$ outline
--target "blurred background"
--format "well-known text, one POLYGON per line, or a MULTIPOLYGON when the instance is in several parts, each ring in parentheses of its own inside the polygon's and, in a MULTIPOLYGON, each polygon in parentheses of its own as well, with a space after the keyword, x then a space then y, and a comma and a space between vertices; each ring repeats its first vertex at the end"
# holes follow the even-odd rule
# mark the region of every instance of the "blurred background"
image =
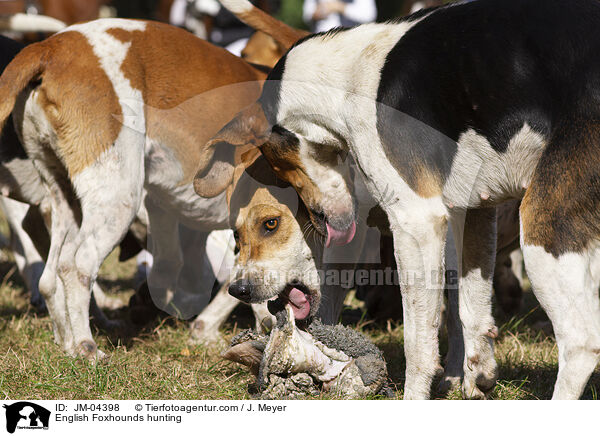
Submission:
MULTIPOLYGON (((200 37, 227 48, 232 52, 239 55, 252 32, 219 4, 217 0, 0 0, 0 18, 13 14, 44 15, 57 19, 68 25, 101 17, 115 17, 148 19, 166 22, 186 29, 200 37)), ((294 27, 314 31, 323 31, 340 26, 348 26, 375 21, 383 21, 403 16, 420 8, 440 5, 450 0, 251 0, 255 5, 294 27)), ((32 42, 48 35, 27 35, 26 42, 32 42)), ((20 39, 19 35, 7 34, 7 36, 20 39)), ((0 22, 0 31, 4 30, 0 22)))
MULTIPOLYGON (((164 20, 167 3, 173 4, 173 0, 169 1, 155 0, 114 0, 109 2, 116 10, 119 17, 142 18, 146 18, 164 20)), ((271 7, 271 11, 279 18, 288 24, 295 27, 308 29, 310 25, 304 22, 302 13, 304 0, 269 0, 271 7)), ((401 16, 406 13, 408 5, 412 6, 416 2, 412 0, 374 0, 377 10, 376 21, 383 21, 401 16)), ((421 1, 425 6, 427 1, 421 1)), ((440 1, 439 3, 445 3, 449 1, 440 1)), ((252 2, 258 4, 259 2, 252 2)))

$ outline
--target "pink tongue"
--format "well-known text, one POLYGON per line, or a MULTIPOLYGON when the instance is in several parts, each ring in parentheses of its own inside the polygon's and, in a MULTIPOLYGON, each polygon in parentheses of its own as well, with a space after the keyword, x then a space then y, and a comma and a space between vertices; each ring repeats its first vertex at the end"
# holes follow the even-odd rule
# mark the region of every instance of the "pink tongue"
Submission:
POLYGON ((331 227, 329 223, 326 223, 327 231, 327 236, 326 247, 333 245, 341 246, 350 243, 355 235, 356 229, 356 223, 353 221, 350 227, 343 231, 339 231, 331 227))
POLYGON ((288 298, 293 310, 295 319, 301 320, 307 318, 310 312, 310 304, 306 297, 304 293, 296 288, 292 288, 289 293, 288 298))

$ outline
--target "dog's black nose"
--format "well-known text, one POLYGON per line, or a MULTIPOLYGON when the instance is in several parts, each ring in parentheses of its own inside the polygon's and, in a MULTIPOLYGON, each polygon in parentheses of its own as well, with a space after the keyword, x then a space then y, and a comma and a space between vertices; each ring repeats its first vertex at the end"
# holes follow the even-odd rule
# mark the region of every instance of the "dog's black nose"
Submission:
POLYGON ((231 283, 228 290, 229 294, 238 299, 244 302, 248 303, 251 299, 252 287, 250 282, 246 280, 238 280, 232 283, 231 283))

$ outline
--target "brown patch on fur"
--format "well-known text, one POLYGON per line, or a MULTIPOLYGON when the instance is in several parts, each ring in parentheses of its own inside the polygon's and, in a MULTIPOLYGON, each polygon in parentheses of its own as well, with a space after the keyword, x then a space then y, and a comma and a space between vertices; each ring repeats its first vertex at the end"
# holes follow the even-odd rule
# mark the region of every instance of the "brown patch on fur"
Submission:
POLYGON ((600 121, 576 119, 566 121, 556 129, 541 157, 521 204, 520 211, 524 244, 542 246, 548 252, 557 257, 566 252, 582 252, 589 243, 600 238, 600 193, 598 168, 600 168, 600 121))
POLYGON ((242 111, 224 127, 207 143, 202 148, 202 152, 196 168, 196 174, 194 178, 194 189, 197 194, 204 197, 212 197, 225 190, 232 181, 234 170, 234 166, 241 162, 240 156, 247 151, 257 147, 265 141, 269 130, 269 125, 259 104, 254 103, 242 111))
POLYGON ((227 195, 230 213, 230 225, 237 230, 239 251, 238 264, 243 266, 250 260, 254 261, 279 256, 283 246, 289 242, 299 230, 296 226, 301 226, 307 222, 306 214, 290 210, 290 200, 301 206, 296 193, 291 187, 276 176, 263 156, 255 149, 243 154, 243 162, 235 168, 234 182, 230 185, 227 195), (265 231, 263 225, 265 221, 276 218, 280 221, 276 231, 270 233, 265 231))
POLYGON ((285 53, 287 50, 272 37, 261 31, 256 31, 249 39, 245 47, 242 51, 241 55, 243 59, 249 62, 270 67, 274 67, 278 61, 285 53))
POLYGON ((480 359, 479 355, 474 355, 468 359, 469 363, 471 366, 475 366, 475 365, 479 364, 480 359))
MULTIPOLYGON (((262 152, 270 163, 277 176, 289 183, 296 189, 305 204, 310 208, 317 208, 321 203, 322 197, 322 193, 319 188, 307 174, 300 158, 298 148, 289 144, 276 143, 269 141, 261 146, 262 152)), ((321 223, 317 219, 313 219, 313 224, 321 234, 326 234, 326 230, 321 223)))
POLYGON ((37 89, 37 102, 43 109, 58 138, 57 151, 71 178, 90 165, 107 149, 114 143, 121 129, 121 108, 112 84, 100 64, 85 36, 78 32, 71 31, 59 34, 41 43, 46 51, 42 61, 46 65, 41 78, 41 84, 37 89))
MULTIPOLYGON (((305 204, 310 209, 319 212, 322 199, 322 192, 312 179, 307 174, 299 154, 299 145, 297 137, 289 132, 283 132, 275 129, 271 133, 269 139, 260 146, 262 152, 278 177, 291 184, 299 194, 305 204)), ((316 229, 322 234, 326 234, 323 221, 314 217, 311 210, 311 219, 316 229)))
POLYGON ((238 238, 237 244, 239 249, 238 264, 244 266, 251 259, 255 261, 263 259, 267 259, 275 253, 290 240, 291 235, 295 234, 296 218, 285 204, 279 202, 266 186, 256 190, 246 204, 238 208, 234 207, 237 226, 238 238), (280 221, 277 230, 271 233, 266 233, 263 228, 263 223, 267 220, 276 218, 280 221))
POLYGON ((208 154, 204 146, 211 137, 243 108, 256 101, 260 93, 265 74, 255 69, 239 58, 198 38, 186 31, 160 23, 148 22, 145 31, 128 31, 118 28, 108 29, 108 33, 120 41, 132 43, 121 69, 134 88, 142 92, 145 104, 147 131, 148 136, 173 150, 182 167, 184 175, 181 184, 190 183, 196 173, 198 162, 208 163, 212 157, 212 150, 208 154))
POLYGON ((424 198, 428 198, 442 195, 442 181, 439 173, 429 172, 425 166, 419 166, 421 167, 415 170, 415 192, 420 196, 424 198))
POLYGON ((250 11, 242 13, 236 15, 239 19, 254 29, 264 32, 272 37, 287 50, 297 41, 303 37, 308 35, 308 32, 293 28, 255 7, 253 7, 250 11))

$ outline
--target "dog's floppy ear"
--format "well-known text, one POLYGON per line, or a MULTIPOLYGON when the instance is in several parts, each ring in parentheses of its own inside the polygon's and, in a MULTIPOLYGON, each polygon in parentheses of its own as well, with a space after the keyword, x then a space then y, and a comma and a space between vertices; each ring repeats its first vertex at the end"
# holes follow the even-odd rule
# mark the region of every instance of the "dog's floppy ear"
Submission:
POLYGON ((235 165, 240 161, 241 154, 249 149, 262 145, 269 135, 269 124, 259 103, 254 103, 243 110, 214 136, 204 147, 196 175, 194 179, 194 189, 198 195, 208 198, 214 197, 222 192, 232 183, 235 165))

